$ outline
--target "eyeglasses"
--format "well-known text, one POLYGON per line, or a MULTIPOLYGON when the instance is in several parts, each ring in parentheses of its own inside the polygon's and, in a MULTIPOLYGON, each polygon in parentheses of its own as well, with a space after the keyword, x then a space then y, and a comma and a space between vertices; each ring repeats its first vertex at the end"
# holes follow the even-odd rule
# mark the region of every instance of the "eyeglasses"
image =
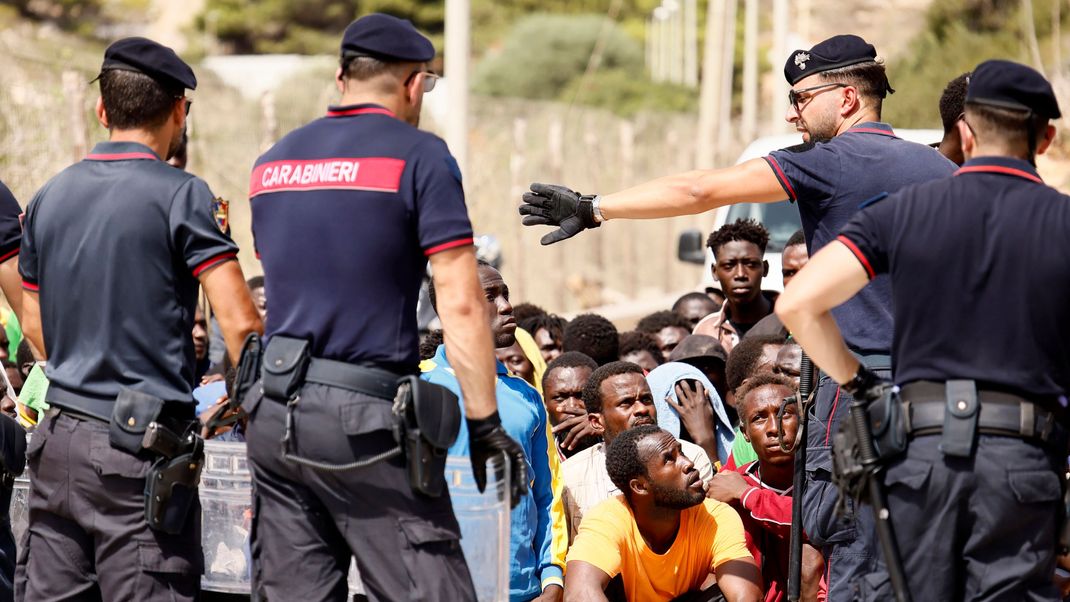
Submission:
POLYGON ((175 99, 178 100, 184 100, 185 102, 184 110, 186 115, 188 116, 193 100, 187 97, 183 96, 176 96, 175 99))
POLYGON ((826 88, 841 88, 848 87, 848 84, 842 83, 829 83, 798 90, 790 89, 788 92, 788 99, 791 106, 797 110, 800 109, 800 102, 805 102, 816 95, 811 92, 826 88))
POLYGON ((424 75, 423 84, 423 93, 429 93, 434 89, 438 80, 441 76, 431 71, 421 71, 413 71, 405 81, 404 86, 408 86, 416 76, 421 74, 424 75))

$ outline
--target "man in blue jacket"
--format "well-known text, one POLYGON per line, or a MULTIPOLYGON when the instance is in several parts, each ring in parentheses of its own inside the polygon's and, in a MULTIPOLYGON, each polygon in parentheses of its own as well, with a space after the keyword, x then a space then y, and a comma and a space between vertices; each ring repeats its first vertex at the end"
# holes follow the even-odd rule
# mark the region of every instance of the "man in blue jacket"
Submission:
MULTIPOLYGON (((509 374, 503 363, 497 361, 496 394, 502 425, 508 434, 523 446, 527 462, 527 474, 533 478, 528 491, 512 511, 510 543, 510 602, 537 600, 543 602, 559 602, 563 596, 563 563, 554 548, 565 545, 566 535, 562 512, 554 512, 553 507, 561 504, 561 486, 558 455, 548 444, 546 411, 538 392, 521 378, 509 374)), ((486 308, 496 348, 510 347, 515 341, 516 324, 509 299, 509 290, 500 273, 488 263, 480 261, 478 271, 480 282, 487 300, 486 308)), ((454 372, 447 359, 445 345, 440 345, 421 378, 446 387, 460 397, 462 393, 454 372)), ((469 447, 466 426, 462 424, 460 433, 448 453, 452 456, 469 456, 469 447)), ((429 291, 433 307, 437 302, 433 285, 429 291)))

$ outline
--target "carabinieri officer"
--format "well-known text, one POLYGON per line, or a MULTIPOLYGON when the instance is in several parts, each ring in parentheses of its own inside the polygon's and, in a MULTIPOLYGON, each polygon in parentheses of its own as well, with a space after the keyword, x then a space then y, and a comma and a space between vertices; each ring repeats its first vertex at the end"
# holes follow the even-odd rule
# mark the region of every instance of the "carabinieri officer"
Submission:
POLYGON ((19 262, 23 283, 23 332, 47 361, 49 411, 40 421, 27 452, 30 478, 29 523, 21 544, 16 581, 17 599, 195 600, 202 568, 200 513, 195 490, 199 466, 197 440, 188 434, 194 421, 194 349, 191 334, 199 289, 202 285, 217 315, 232 359, 237 359, 244 336, 262 327, 236 259, 236 246, 221 230, 213 213, 215 197, 202 180, 165 164, 181 139, 189 106, 184 90, 197 86, 193 71, 171 50, 145 38, 124 38, 105 50, 96 113, 101 124, 109 129, 109 141, 98 144, 86 158, 56 175, 34 196, 27 209, 19 262), (171 498, 153 485, 173 480, 157 469, 184 455, 140 447, 150 423, 166 426, 189 445, 188 462, 177 466, 181 489, 171 498))
MULTIPOLYGON (((1052 582, 1060 501, 1060 473, 1067 469, 1067 396, 1070 390, 1070 270, 1066 232, 1070 232, 1070 198, 1043 183, 1034 166, 1034 156, 1047 150, 1056 132, 1050 121, 1061 116, 1051 85, 1032 68, 997 59, 979 64, 970 78, 964 118, 958 123, 966 162, 952 178, 909 187, 869 205, 852 218, 835 241, 813 257, 779 299, 776 311, 818 366, 859 399, 877 400, 887 384, 850 355, 829 312, 880 274, 891 274, 895 325, 893 357, 905 421, 891 425, 911 437, 905 453, 891 459, 883 470, 890 512, 910 591, 915 600, 1059 600, 1052 582)), ((867 582, 868 594, 882 600, 878 582, 867 582)))
MULTIPOLYGON (((956 166, 931 148, 899 139, 890 125, 880 121, 884 99, 892 90, 875 48, 856 35, 838 35, 823 41, 808 50, 797 50, 787 57, 783 72, 791 87, 786 118, 802 135, 804 144, 772 152, 767 156, 722 169, 697 170, 659 179, 608 195, 583 197, 567 188, 534 184, 520 208, 526 225, 550 224, 560 227, 543 238, 543 245, 555 242, 617 218, 645 219, 698 213, 739 202, 777 202, 786 198, 798 205, 806 241, 811 256, 831 241, 864 200, 905 186, 951 175, 956 166)), ((821 549, 828 566, 829 602, 854 600, 854 582, 874 569, 877 546, 872 514, 864 510, 848 520, 839 520, 835 511, 837 495, 831 481, 830 439, 850 402, 833 381, 823 376, 818 384, 807 435, 806 487, 802 495, 803 526, 810 541, 821 549)), ((852 352, 884 376, 889 376, 892 317, 888 281, 882 276, 833 312, 852 352)))
MULTIPOLYGON (((349 563, 354 556, 371 600, 474 601, 474 586, 459 545, 459 527, 447 492, 415 490, 403 459, 395 455, 392 406, 401 376, 418 374, 417 298, 429 259, 451 362, 463 391, 472 460, 477 482, 484 481, 487 458, 505 451, 511 457, 514 504, 528 488, 522 447, 502 430, 495 398, 495 363, 486 302, 477 275, 473 238, 457 164, 440 138, 417 129, 423 95, 434 87, 437 76, 428 69, 435 48, 409 21, 372 13, 352 23, 343 34, 337 84, 343 100, 324 116, 288 134, 256 162, 250 183, 254 233, 272 306, 267 318, 264 378, 243 403, 250 416, 247 438, 255 490, 252 551, 254 588, 272 600, 346 600, 349 563)), ((426 481, 442 484, 442 467, 426 481)))

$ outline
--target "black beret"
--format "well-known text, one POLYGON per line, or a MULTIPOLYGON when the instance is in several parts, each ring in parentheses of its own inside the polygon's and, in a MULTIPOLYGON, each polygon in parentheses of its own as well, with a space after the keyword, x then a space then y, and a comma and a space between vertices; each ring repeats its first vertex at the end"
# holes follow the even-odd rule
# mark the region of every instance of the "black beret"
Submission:
POLYGON ((185 89, 196 89, 197 81, 192 68, 178 57, 173 50, 149 39, 138 37, 131 37, 116 41, 105 50, 101 73, 110 70, 124 70, 142 73, 155 80, 167 89, 180 92, 185 89))
POLYGON ((837 35, 815 45, 809 50, 796 50, 788 57, 784 69, 785 76, 789 84, 793 85, 807 76, 864 62, 876 60, 876 49, 860 37, 853 35, 837 35))
POLYGON ((1061 115, 1057 100, 1050 83, 1037 71, 1025 65, 1005 60, 989 60, 977 66, 970 75, 966 97, 966 103, 989 105, 1013 110, 1028 111, 1046 119, 1058 119, 1061 115))
POLYGON ((356 20, 347 27, 343 35, 341 51, 343 57, 367 56, 388 61, 427 62, 435 57, 435 49, 430 40, 417 31, 410 21, 380 13, 373 13, 356 20))

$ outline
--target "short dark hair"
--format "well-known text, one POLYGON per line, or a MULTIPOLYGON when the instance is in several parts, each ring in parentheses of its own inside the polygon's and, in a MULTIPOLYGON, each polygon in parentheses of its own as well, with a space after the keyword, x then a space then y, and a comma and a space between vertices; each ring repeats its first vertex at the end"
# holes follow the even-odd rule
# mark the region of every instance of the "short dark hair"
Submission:
POLYGON ((662 364, 664 360, 662 353, 657 343, 651 334, 637 330, 623 333, 619 336, 620 344, 619 354, 621 358, 635 352, 646 351, 650 353, 658 365, 662 364))
POLYGON ((619 356, 619 349, 618 332, 615 326, 605 317, 595 314, 581 314, 572 320, 566 325, 562 342, 563 351, 578 351, 584 353, 593 359, 601 366, 617 360, 619 356))
POLYGON ((683 295, 676 300, 672 306, 672 311, 679 313, 681 310, 684 304, 693 301, 707 303, 714 308, 710 313, 716 312, 719 308, 719 305, 705 293, 699 292, 690 292, 683 295))
POLYGON ((762 373, 752 377, 744 384, 739 387, 736 391, 736 402, 739 414, 742 422, 743 414, 743 402, 750 393, 759 388, 772 385, 785 387, 792 391, 797 391, 797 385, 793 379, 781 374, 773 373, 762 373))
POLYGON ((965 110, 965 102, 970 72, 966 72, 951 80, 944 89, 939 101, 939 108, 944 134, 948 133, 953 129, 965 110))
POLYGON ((250 290, 252 290, 265 287, 265 280, 263 275, 259 275, 251 277, 247 281, 247 285, 250 290))
POLYGON ((748 337, 744 337, 732 350, 726 363, 726 383, 729 391, 735 391, 742 385, 743 381, 752 376, 757 366, 766 345, 781 345, 785 343, 786 338, 776 335, 756 335, 748 337))
POLYGON ((524 302, 513 305, 513 315, 518 324, 537 316, 542 315, 546 315, 549 313, 539 306, 527 302, 524 302))
MULTIPOLYGON (((437 300, 434 282, 434 278, 433 277, 429 279, 428 286, 428 294, 433 310, 434 308, 437 314, 437 300)), ((496 270, 492 264, 480 259, 476 259, 477 267, 477 275, 480 268, 488 268, 496 270)), ((514 320, 515 318, 515 312, 514 314, 514 320)))
POLYGON ((741 241, 753 243, 759 248, 760 252, 764 254, 769 240, 769 232, 762 224, 755 220, 739 218, 734 222, 726 224, 711 234, 707 241, 707 245, 716 257, 719 248, 728 243, 736 241, 741 241))
POLYGON ((420 338, 419 347, 419 356, 421 361, 430 359, 436 355, 438 346, 444 342, 444 334, 442 330, 432 330, 420 338))
POLYGON ((966 103, 967 123, 976 136, 983 141, 997 141, 1004 147, 1006 152, 1011 153, 1020 158, 1032 161, 1036 148, 1029 149, 1029 130, 1032 129, 1034 145, 1042 139, 1049 122, 1048 118, 1038 116, 1032 113, 1002 108, 984 104, 966 103))
POLYGON ((183 94, 183 90, 168 89, 147 75, 134 71, 112 69, 102 72, 99 81, 102 100, 107 117, 109 129, 116 130, 130 130, 148 128, 155 128, 165 123, 172 110, 183 94))
POLYGON ((637 374, 644 377, 643 369, 634 363, 622 361, 614 361, 598 368, 593 372, 584 388, 582 396, 585 407, 588 413, 600 413, 604 407, 600 389, 603 382, 609 378, 624 374, 637 374))
POLYGON ((21 370, 24 365, 33 363, 36 361, 33 355, 29 341, 27 338, 23 338, 20 342, 16 350, 16 361, 20 369, 21 370))
POLYGON ((858 91, 859 95, 870 99, 878 116, 882 113, 883 99, 890 93, 894 92, 889 82, 885 66, 881 60, 873 60, 826 71, 819 73, 823 81, 848 84, 858 91))
POLYGON ((787 241, 785 245, 785 248, 798 245, 805 245, 806 243, 804 231, 801 228, 792 234, 787 241))
MULTIPOLYGON (((553 340, 559 343, 562 341, 565 327, 568 322, 562 317, 552 314, 540 314, 525 318, 524 320, 517 320, 519 326, 533 336, 541 329, 545 329, 553 340)), ((514 318, 515 316, 515 307, 514 309, 514 318)))
POLYGON ((563 353, 548 364, 544 373, 542 382, 544 390, 552 372, 558 369, 577 368, 589 368, 592 372, 598 369, 598 365, 593 359, 582 353, 573 351, 563 353))
POLYGON ((641 457, 638 447, 640 441, 649 436, 655 435, 664 431, 656 425, 643 425, 622 431, 606 448, 605 455, 606 469, 612 482, 624 495, 626 499, 630 500, 630 481, 641 476, 648 476, 646 465, 646 458, 641 457))
POLYGON ((670 310, 662 310, 648 315, 642 318, 638 323, 636 329, 637 331, 651 334, 656 334, 666 327, 679 327, 685 329, 689 334, 692 329, 692 325, 687 319, 675 312, 670 310))

